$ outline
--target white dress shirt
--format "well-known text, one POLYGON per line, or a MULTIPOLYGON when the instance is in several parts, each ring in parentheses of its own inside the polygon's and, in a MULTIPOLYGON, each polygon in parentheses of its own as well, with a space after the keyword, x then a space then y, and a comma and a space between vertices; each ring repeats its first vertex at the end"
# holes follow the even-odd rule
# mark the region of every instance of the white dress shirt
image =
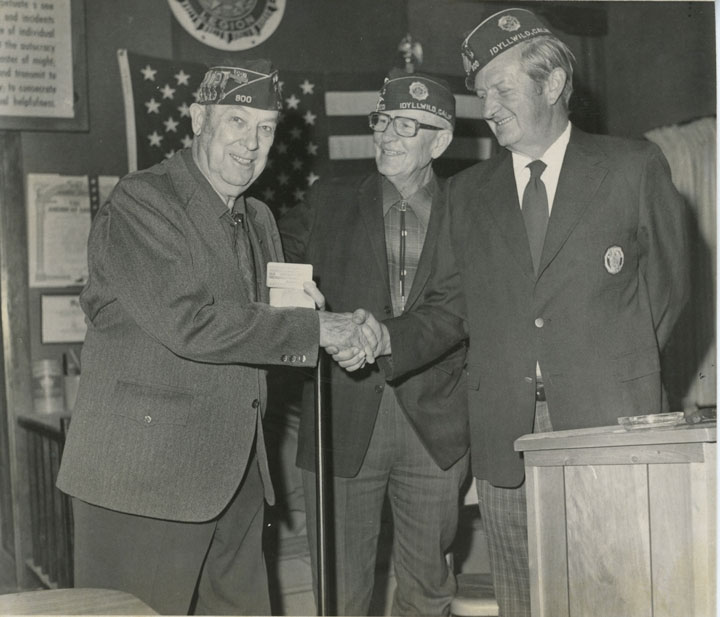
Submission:
MULTIPOLYGON (((569 121, 566 128, 549 148, 545 152, 540 159, 546 164, 546 168, 543 172, 541 178, 545 186, 548 200, 549 214, 551 214, 560 172, 569 140, 572 125, 569 121)), ((519 203, 522 204, 522 200, 525 189, 530 179, 530 170, 526 167, 531 161, 539 159, 533 159, 523 154, 512 152, 514 173, 519 203)))

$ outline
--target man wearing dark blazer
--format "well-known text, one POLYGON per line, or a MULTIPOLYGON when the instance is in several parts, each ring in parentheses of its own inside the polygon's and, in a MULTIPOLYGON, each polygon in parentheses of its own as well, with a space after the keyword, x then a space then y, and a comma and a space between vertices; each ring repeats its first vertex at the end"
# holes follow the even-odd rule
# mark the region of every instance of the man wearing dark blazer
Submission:
POLYGON ((83 372, 57 484, 72 497, 75 528, 75 586, 128 590, 161 614, 238 614, 267 615, 270 611, 267 577, 262 555, 263 499, 273 500, 261 422, 266 399, 264 365, 311 366, 316 362, 318 343, 343 347, 332 325, 346 326, 351 318, 307 309, 270 308, 265 283, 266 263, 282 259, 279 235, 268 207, 242 195, 263 170, 274 135, 280 102, 277 73, 266 60, 257 60, 240 67, 210 68, 190 109, 194 138, 192 146, 159 165, 124 177, 94 219, 88 245, 90 278, 80 298, 89 326, 83 350, 83 372))
MULTIPOLYGON (((446 615, 457 585, 445 557, 456 532, 460 486, 468 470, 468 439, 464 367, 465 347, 461 342, 438 358, 401 379, 387 382, 378 367, 366 365, 352 376, 334 364, 330 367, 328 401, 329 440, 326 446, 332 475, 331 538, 338 615, 367 615, 371 599, 384 498, 388 495, 394 526, 393 566, 397 583, 392 615, 446 615)), ((432 171, 432 162, 450 145, 455 116, 455 100, 446 83, 429 75, 392 73, 380 91, 377 110, 368 116, 374 139, 377 172, 362 177, 338 178, 315 184, 307 202, 292 209, 279 223, 287 260, 312 263, 316 280, 332 312, 362 306, 384 316, 399 315, 423 301, 434 251, 443 249, 437 245, 438 224, 445 206, 441 182, 432 171)), ((311 396, 304 401, 299 432, 298 465, 303 469, 309 537, 314 561, 316 524, 313 405, 311 396)))
MULTIPOLYGON (((506 9, 487 18, 468 35, 462 46, 468 87, 476 92, 482 114, 504 150, 491 159, 463 171, 449 181, 447 214, 444 218, 432 276, 422 303, 399 318, 384 322, 381 351, 392 352, 390 377, 396 377, 423 365, 468 335, 468 378, 472 471, 477 480, 480 510, 488 535, 495 591, 503 617, 530 616, 526 505, 523 461, 512 445, 522 434, 617 424, 618 417, 667 411, 660 373, 660 353, 687 299, 689 282, 685 204, 673 185, 666 160, 652 143, 585 134, 569 122, 568 101, 572 91, 572 53, 532 12, 522 9, 506 9)), ((343 357, 343 363, 355 369, 354 360, 343 357)))

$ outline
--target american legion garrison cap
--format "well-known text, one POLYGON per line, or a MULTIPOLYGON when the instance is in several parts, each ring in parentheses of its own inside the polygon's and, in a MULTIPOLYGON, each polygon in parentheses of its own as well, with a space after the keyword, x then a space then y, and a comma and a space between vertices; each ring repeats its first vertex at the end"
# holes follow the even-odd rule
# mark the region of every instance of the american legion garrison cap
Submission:
POLYGON ((391 71, 380 90, 376 111, 405 110, 416 110, 425 111, 447 120, 454 128, 455 122, 455 99, 447 82, 440 78, 421 73, 410 73, 391 71))
POLYGON ((279 110, 283 107, 279 90, 278 71, 273 69, 271 61, 264 59, 245 61, 242 67, 219 66, 210 68, 206 73, 199 89, 197 103, 205 105, 241 105, 266 110, 279 110))
POLYGON ((461 53, 466 74, 466 87, 474 91, 474 82, 476 74, 493 59, 503 52, 518 44, 539 36, 555 36, 535 14, 526 9, 510 8, 498 12, 487 18, 472 30, 461 44, 461 53))

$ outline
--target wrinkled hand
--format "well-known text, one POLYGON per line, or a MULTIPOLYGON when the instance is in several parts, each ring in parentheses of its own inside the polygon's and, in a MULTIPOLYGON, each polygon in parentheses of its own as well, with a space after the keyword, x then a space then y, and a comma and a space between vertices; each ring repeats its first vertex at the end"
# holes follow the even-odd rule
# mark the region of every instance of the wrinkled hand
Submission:
MULTIPOLYGON (((323 294, 322 294, 314 281, 305 281, 303 284, 303 288, 306 294, 310 296, 319 311, 324 311, 326 307, 326 300, 323 294)), ((325 349, 331 355, 339 352, 338 348, 334 346, 330 346, 325 349)))
POLYGON ((374 351, 378 346, 378 341, 372 328, 364 328, 360 325, 365 322, 367 312, 360 309, 354 313, 341 313, 319 312, 320 324, 320 345, 333 355, 343 353, 354 359, 358 369, 365 362, 373 363, 375 359, 374 351))
MULTIPOLYGON (((374 358, 391 353, 390 337, 387 328, 374 317, 370 312, 363 309, 358 309, 353 314, 353 321, 361 326, 362 333, 368 341, 374 340, 377 341, 372 353, 374 358)), ((342 367, 346 369, 348 372, 352 372, 365 366, 365 358, 360 354, 353 354, 351 349, 344 349, 332 354, 333 359, 342 367)))

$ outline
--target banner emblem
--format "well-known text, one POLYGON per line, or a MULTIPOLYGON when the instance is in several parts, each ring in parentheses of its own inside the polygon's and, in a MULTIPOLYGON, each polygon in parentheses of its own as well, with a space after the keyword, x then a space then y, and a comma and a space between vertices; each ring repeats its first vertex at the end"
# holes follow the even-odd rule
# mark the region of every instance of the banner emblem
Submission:
POLYGON ((281 22, 285 9, 286 0, 167 0, 175 17, 185 30, 196 39, 207 45, 220 50, 237 51, 249 49, 262 43, 273 34, 281 22))

